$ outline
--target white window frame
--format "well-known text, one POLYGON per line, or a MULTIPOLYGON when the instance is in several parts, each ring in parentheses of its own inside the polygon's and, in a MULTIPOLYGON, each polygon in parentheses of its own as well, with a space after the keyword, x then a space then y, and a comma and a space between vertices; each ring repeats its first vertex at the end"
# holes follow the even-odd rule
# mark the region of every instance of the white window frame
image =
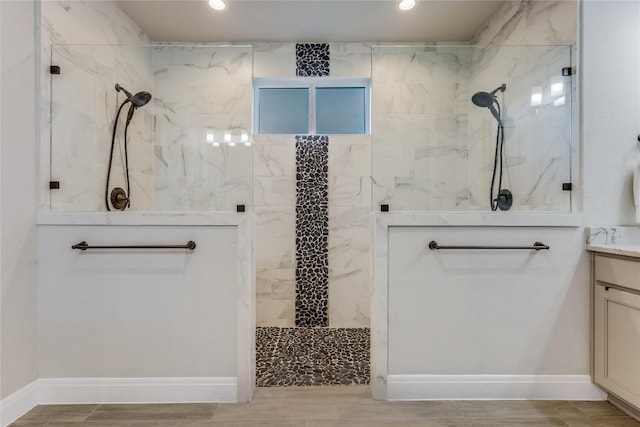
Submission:
POLYGON ((365 134, 371 134, 371 108, 370 104, 371 80, 367 78, 342 78, 320 77, 295 77, 291 78, 254 78, 253 83, 254 92, 252 125, 254 134, 258 134, 259 128, 259 101, 260 89, 285 88, 309 89, 309 101, 308 134, 316 134, 316 88, 361 87, 365 88, 365 134))

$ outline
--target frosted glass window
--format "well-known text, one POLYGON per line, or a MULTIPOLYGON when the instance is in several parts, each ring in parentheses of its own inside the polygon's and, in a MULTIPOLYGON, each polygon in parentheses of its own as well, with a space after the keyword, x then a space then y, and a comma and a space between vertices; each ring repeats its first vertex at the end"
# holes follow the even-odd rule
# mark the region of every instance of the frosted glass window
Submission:
POLYGON ((364 87, 317 87, 316 92, 316 131, 320 134, 364 134, 366 127, 366 92, 364 87))
POLYGON ((309 88, 260 88, 259 93, 258 125, 260 134, 305 134, 309 132, 309 88))

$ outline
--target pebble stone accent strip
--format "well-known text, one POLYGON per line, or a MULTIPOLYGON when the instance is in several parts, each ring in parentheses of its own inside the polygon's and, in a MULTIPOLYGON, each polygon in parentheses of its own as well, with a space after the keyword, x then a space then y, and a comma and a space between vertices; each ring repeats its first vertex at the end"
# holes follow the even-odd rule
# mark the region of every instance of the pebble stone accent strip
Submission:
POLYGON ((298 135, 296 140, 296 273, 295 326, 307 326, 328 327, 328 290, 329 280, 328 257, 328 148, 329 139, 327 135, 298 135))
POLYGON ((370 328, 311 328, 303 327, 295 328, 257 327, 256 332, 256 386, 262 387, 310 386, 331 385, 361 385, 370 384, 370 328))
POLYGON ((330 66, 330 62, 329 44, 325 43, 298 43, 296 46, 296 76, 329 76, 330 66))

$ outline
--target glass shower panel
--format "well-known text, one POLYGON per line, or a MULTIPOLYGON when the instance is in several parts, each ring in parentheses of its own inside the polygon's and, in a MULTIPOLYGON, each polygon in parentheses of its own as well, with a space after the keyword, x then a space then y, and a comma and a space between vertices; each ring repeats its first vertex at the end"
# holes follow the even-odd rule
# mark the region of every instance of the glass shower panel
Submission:
POLYGON ((112 163, 109 192, 115 187, 127 188, 125 166, 128 160, 130 191, 130 209, 141 211, 235 211, 237 203, 252 207, 251 88, 252 66, 252 48, 244 46, 185 46, 171 45, 153 46, 53 45, 51 55, 53 65, 60 66, 61 73, 51 75, 51 112, 50 135, 43 131, 43 146, 50 146, 51 180, 60 181, 60 189, 51 190, 51 210, 76 211, 104 211, 106 178, 110 157, 112 163), (127 98, 124 91, 116 92, 116 83, 134 95, 142 90, 152 94, 151 102, 136 109, 130 122, 125 154, 124 130, 131 103, 126 103, 120 113, 112 157, 110 153, 114 121, 120 107, 127 98))
POLYGON ((428 45, 403 47, 383 46, 373 48, 372 74, 373 205, 389 204, 391 211, 467 210, 469 205, 467 169, 468 152, 467 129, 467 113, 469 62, 469 50, 465 48, 428 45))
POLYGON ((562 77, 562 68, 571 66, 570 46, 500 46, 486 47, 433 45, 429 46, 386 46, 374 48, 372 88, 374 204, 389 204, 391 211, 490 211, 490 189, 496 152, 496 136, 498 122, 489 108, 480 108, 470 101, 475 92, 492 92, 504 83, 507 90, 495 92, 498 104, 492 104, 495 110, 501 109, 501 120, 504 126, 504 170, 501 188, 510 190, 513 195, 512 211, 536 211, 569 212, 571 208, 571 192, 562 190, 562 184, 571 180, 571 138, 572 100, 571 77, 562 77))
POLYGON ((252 208, 253 170, 251 125, 252 121, 252 46, 226 46, 160 45, 152 47, 152 68, 154 76, 155 104, 155 140, 154 149, 155 209, 166 211, 182 210, 189 211, 236 211, 236 205, 244 205, 248 208, 252 208))
MULTIPOLYGON (((51 209, 67 211, 96 211, 105 210, 104 195, 113 124, 119 105, 125 98, 123 93, 117 94, 114 85, 118 83, 131 92, 146 91, 153 92, 150 49, 142 46, 127 46, 53 45, 51 55, 51 64, 60 67, 60 74, 51 74, 51 131, 50 138, 51 150, 51 179, 60 183, 60 189, 51 190, 51 209)), ((136 111, 129 127, 129 137, 128 152, 132 210, 150 210, 153 206, 153 179, 152 174, 153 152, 153 105, 148 105, 136 111)), ((113 167, 110 186, 125 188, 123 130, 128 108, 124 108, 118 125, 120 132, 116 137, 113 167)))

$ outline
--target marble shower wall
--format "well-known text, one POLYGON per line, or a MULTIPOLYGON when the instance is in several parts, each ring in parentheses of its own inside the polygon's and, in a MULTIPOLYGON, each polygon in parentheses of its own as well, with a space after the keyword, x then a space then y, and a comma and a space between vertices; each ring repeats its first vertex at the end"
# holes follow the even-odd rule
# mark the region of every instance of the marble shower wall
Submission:
POLYGON ((468 206, 468 180, 467 173, 468 151, 467 130, 469 50, 462 46, 416 45, 406 47, 380 46, 373 49, 372 106, 373 161, 373 203, 377 211, 380 204, 389 204, 391 210, 410 210, 417 211, 440 210, 466 210, 468 206))
MULTIPOLYGON (((329 187, 329 326, 337 328, 369 327, 370 244, 371 174, 371 135, 329 135, 328 171, 329 187)), ((254 162, 255 184, 257 304, 256 313, 258 326, 295 327, 295 216, 296 190, 295 135, 254 135, 254 162)), ((296 43, 259 43, 254 45, 254 75, 258 78, 296 77, 296 43)), ((358 43, 330 43, 331 77, 348 77, 371 78, 371 45, 358 43)))
MULTIPOLYGON (((49 210, 97 211, 104 210, 104 188, 113 122, 119 103, 125 98, 114 91, 116 81, 132 92, 144 90, 152 92, 150 50, 132 46, 149 43, 148 37, 121 9, 116 2, 45 1, 41 3, 41 29, 42 62, 41 89, 42 96, 41 111, 41 208, 49 210), (61 75, 49 75, 48 64, 61 66, 61 75), (49 178, 60 181, 60 189, 51 191, 48 187, 49 178)), ((153 206, 152 149, 152 108, 148 106, 137 111, 129 129, 130 140, 129 149, 130 175, 133 209, 149 209, 153 206)), ((117 151, 114 158, 113 185, 123 186, 121 152, 117 151)), ((124 122, 118 126, 123 131, 124 122)))
POLYGON ((495 146, 496 123, 488 109, 476 107, 469 100, 476 91, 491 91, 504 82, 508 88, 501 101, 504 108, 506 166, 502 188, 510 188, 515 196, 512 210, 566 212, 571 210, 571 193, 562 190, 562 183, 572 181, 571 163, 577 144, 572 144, 571 138, 575 133, 575 78, 561 76, 562 68, 571 66, 575 51, 577 5, 575 1, 542 1, 523 0, 506 3, 468 45, 413 45, 404 47, 380 46, 374 48, 372 86, 374 206, 389 204, 392 211, 489 211, 489 194, 495 146), (539 90, 543 97, 541 106, 531 106, 531 92, 539 90), (551 84, 562 84, 559 94, 551 93, 551 84))
MULTIPOLYGON (((507 86, 506 92, 497 96, 503 108, 504 144, 506 166, 503 181, 503 188, 510 189, 514 197, 512 210, 567 212, 571 211, 571 192, 562 190, 562 183, 571 182, 572 89, 572 77, 562 77, 562 69, 571 65, 570 46, 490 46, 485 48, 473 49, 469 84, 470 92, 491 91, 504 82, 507 86), (541 105, 532 105, 532 95, 538 92, 542 98, 541 105)), ((497 123, 487 109, 473 106, 469 111, 468 119, 469 133, 469 210, 487 210, 489 206, 489 188, 495 152, 495 138, 497 123)))
POLYGON ((152 56, 154 83, 155 135, 154 153, 155 210, 216 211, 236 211, 236 205, 243 204, 250 208, 252 204, 252 139, 251 135, 252 99, 252 68, 253 54, 251 46, 216 46, 208 45, 196 46, 162 45, 153 47, 152 56))
MULTIPOLYGON (((472 50, 469 87, 470 93, 492 90, 504 82, 508 87, 500 101, 504 106, 505 144, 508 172, 504 186, 514 193, 514 210, 567 212, 571 210, 571 192, 562 191, 562 182, 572 182, 571 165, 577 145, 571 138, 576 134, 576 78, 561 76, 562 68, 575 65, 577 33, 577 1, 542 1, 522 0, 506 3, 472 39, 472 44, 479 46, 472 50), (541 105, 531 105, 531 95, 538 91, 543 97, 541 105), (562 83, 561 93, 551 92, 551 85, 562 83)), ((489 202, 488 183, 490 179, 496 123, 488 112, 474 107, 469 113, 469 147, 470 209, 485 210, 489 202)))

